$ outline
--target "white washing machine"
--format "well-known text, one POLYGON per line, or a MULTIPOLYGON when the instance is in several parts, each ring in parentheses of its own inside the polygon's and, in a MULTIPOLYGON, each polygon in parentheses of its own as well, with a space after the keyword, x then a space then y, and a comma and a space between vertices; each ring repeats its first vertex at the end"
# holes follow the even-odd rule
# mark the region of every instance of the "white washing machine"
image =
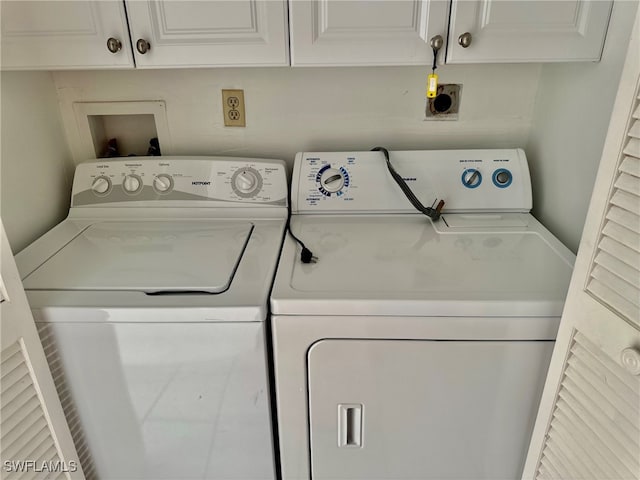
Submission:
POLYGON ((283 161, 211 157, 134 157, 91 161, 78 165, 74 178, 71 209, 68 218, 16 256, 23 282, 87 478, 110 479, 274 479, 275 469, 265 328, 268 314, 268 298, 281 246, 287 214, 287 185, 283 161))
POLYGON ((391 151, 390 162, 425 205, 439 198, 446 202, 439 221, 417 213, 388 172, 382 152, 298 153, 292 179, 292 230, 318 258, 317 263, 300 263, 300 248, 289 236, 285 241, 271 298, 276 390, 282 474, 284 480, 519 479, 541 393, 575 257, 529 213, 532 205, 530 178, 523 150, 421 151, 391 151))

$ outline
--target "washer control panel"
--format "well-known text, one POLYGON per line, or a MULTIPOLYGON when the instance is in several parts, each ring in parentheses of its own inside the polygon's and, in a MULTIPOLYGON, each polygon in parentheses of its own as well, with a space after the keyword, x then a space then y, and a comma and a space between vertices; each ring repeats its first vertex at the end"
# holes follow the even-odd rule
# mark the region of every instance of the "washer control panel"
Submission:
MULTIPOLYGON (((532 206, 530 177, 525 152, 520 149, 496 150, 390 151, 390 162, 424 206, 430 206, 437 198, 445 201, 444 211, 455 212, 529 212, 532 206)), ((385 158, 382 152, 305 152, 297 154, 294 166, 292 185, 293 212, 336 212, 342 211, 381 212, 413 212, 414 209, 388 171, 385 158)))
POLYGON ((198 206, 228 206, 250 204, 286 206, 287 185, 284 161, 246 158, 214 157, 128 157, 113 159, 101 159, 80 164, 76 169, 72 195, 72 206, 98 206, 106 204, 115 204, 136 206, 145 205, 151 202, 163 202, 162 206, 169 206, 166 202, 175 201, 178 207, 186 202, 199 202, 198 206))

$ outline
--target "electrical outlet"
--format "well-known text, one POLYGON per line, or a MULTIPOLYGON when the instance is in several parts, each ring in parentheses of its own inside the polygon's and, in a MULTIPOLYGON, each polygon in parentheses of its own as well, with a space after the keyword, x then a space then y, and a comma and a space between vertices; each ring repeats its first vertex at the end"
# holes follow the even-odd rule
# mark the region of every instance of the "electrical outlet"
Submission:
POLYGON ((433 98, 427 98, 425 113, 425 120, 457 120, 461 101, 461 94, 462 84, 440 84, 437 88, 437 95, 433 98))
POLYGON ((223 89, 222 91, 223 113, 225 126, 246 127, 245 113, 244 90, 237 90, 223 89))

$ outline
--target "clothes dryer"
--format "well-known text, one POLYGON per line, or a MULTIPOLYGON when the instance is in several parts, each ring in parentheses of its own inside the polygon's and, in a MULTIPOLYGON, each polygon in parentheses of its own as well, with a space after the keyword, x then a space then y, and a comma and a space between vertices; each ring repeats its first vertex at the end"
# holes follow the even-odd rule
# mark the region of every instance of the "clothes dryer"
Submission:
POLYGON ((303 152, 296 156, 292 182, 292 230, 318 258, 316 263, 300 263, 300 247, 290 238, 286 238, 271 298, 273 317, 275 372, 282 471, 284 480, 375 479, 519 479, 543 386, 575 256, 530 214, 532 203, 530 176, 524 151, 514 150, 391 151, 390 162, 426 206, 439 199, 446 201, 440 220, 434 221, 416 211, 390 175, 382 152, 303 152))

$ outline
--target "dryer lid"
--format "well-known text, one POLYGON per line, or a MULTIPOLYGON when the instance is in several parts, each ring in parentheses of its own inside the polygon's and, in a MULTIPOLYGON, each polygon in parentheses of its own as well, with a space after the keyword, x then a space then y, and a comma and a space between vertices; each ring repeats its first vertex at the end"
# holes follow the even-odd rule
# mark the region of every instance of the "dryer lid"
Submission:
POLYGON ((24 287, 28 290, 105 290, 138 291, 149 293, 172 293, 196 292, 219 293, 228 290, 254 226, 249 222, 227 221, 150 221, 112 222, 108 221, 92 224, 24 279, 24 287))

